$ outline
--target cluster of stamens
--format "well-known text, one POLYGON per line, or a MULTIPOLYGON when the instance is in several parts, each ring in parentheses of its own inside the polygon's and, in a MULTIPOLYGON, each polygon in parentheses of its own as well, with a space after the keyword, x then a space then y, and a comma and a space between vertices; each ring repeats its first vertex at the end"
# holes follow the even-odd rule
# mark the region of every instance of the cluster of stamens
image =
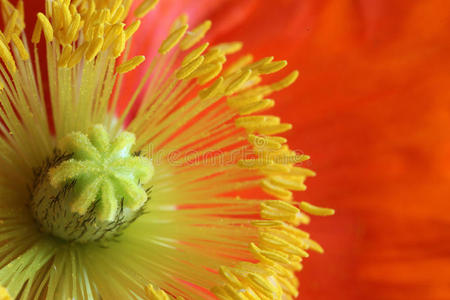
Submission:
MULTIPOLYGON (((244 140, 252 155, 244 157, 231 166, 221 166, 207 174, 225 173, 231 171, 233 175, 244 173, 243 180, 258 178, 247 183, 251 187, 260 187, 272 200, 261 200, 258 210, 261 217, 244 225, 253 228, 258 239, 249 242, 248 253, 257 263, 243 262, 217 267, 221 278, 212 291, 219 299, 292 299, 298 295, 298 280, 294 273, 302 268, 302 259, 308 256, 307 250, 323 251, 322 247, 296 226, 310 222, 307 214, 326 216, 335 213, 332 209, 318 207, 305 202, 295 203, 292 192, 306 190, 304 181, 316 173, 298 165, 310 158, 290 149, 285 138, 277 136, 293 128, 291 124, 281 122, 279 117, 261 113, 273 107, 275 102, 270 95, 291 85, 299 76, 295 70, 279 81, 261 85, 264 76, 282 70, 288 62, 266 57, 254 62, 252 55, 246 55, 226 67, 227 57, 241 50, 243 43, 233 42, 210 46, 208 42, 198 45, 211 27, 211 21, 206 21, 190 30, 185 15, 180 16, 173 24, 139 84, 119 117, 115 118, 123 75, 142 64, 145 58, 140 56, 127 59, 131 39, 141 24, 140 19, 156 5, 157 0, 143 0, 129 17, 133 0, 46 0, 46 13, 38 13, 31 41, 34 45, 34 65, 31 61, 24 31, 23 1, 19 1, 16 7, 4 0, 2 4, 2 14, 6 27, 0 34, 1 81, 0 116, 5 125, 0 128, 8 140, 0 146, 18 150, 18 155, 23 161, 22 170, 41 164, 35 171, 30 205, 33 216, 42 231, 65 240, 79 243, 108 241, 116 237, 143 213, 149 198, 149 181, 154 173, 150 159, 133 153, 132 149, 141 150, 148 144, 168 146, 182 127, 187 129, 179 149, 200 143, 205 148, 194 156, 206 153, 215 133, 225 141, 216 143, 224 148, 235 142, 230 137, 244 140), (48 91, 53 118, 48 118, 45 106, 47 100, 40 72, 38 42, 44 41, 45 37, 48 75, 48 91), (208 120, 201 120, 190 128, 186 125, 205 111, 211 113, 208 120), (91 126, 98 123, 108 124, 108 131, 101 125, 91 126), (53 153, 54 139, 60 141, 53 153), (27 153, 34 145, 38 150, 27 153), (130 119, 132 108, 137 108, 130 119)), ((148 284, 145 291, 150 299, 165 300, 174 298, 162 288, 148 284)), ((234 188, 239 183, 223 180, 223 184, 234 188)), ((218 200, 209 198, 200 204, 207 206, 218 200)), ((213 189, 207 183, 202 188, 213 189)), ((186 155, 184 163, 192 158, 186 155)))

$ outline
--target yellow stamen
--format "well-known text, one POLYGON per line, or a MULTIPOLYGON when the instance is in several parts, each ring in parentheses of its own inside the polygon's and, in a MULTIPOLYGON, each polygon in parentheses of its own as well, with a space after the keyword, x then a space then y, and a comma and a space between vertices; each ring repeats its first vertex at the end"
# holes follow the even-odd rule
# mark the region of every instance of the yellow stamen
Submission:
POLYGON ((205 64, 210 63, 219 59, 219 58, 224 56, 223 52, 219 49, 215 48, 217 49, 210 49, 205 56, 205 64))
POLYGON ((300 204, 300 208, 308 213, 319 216, 327 216, 334 215, 335 213, 334 209, 328 208, 324 208, 316 206, 313 205, 307 202, 302 201, 300 204))
POLYGON ((272 285, 268 281, 258 274, 254 273, 248 273, 248 278, 253 286, 267 296, 271 297, 273 293, 277 293, 278 292, 277 288, 272 285))
POLYGON ((263 250, 258 247, 253 243, 251 243, 250 246, 250 251, 259 259, 272 265, 275 263, 279 263, 289 265, 290 263, 288 256, 288 255, 284 254, 281 252, 263 250))
POLYGON ((309 239, 308 241, 311 249, 319 253, 324 253, 324 250, 321 245, 316 242, 313 240, 309 239))
POLYGON ((220 49, 222 53, 227 54, 233 54, 241 50, 243 46, 243 43, 241 42, 233 42, 229 43, 224 43, 214 46, 214 49, 220 49))
POLYGON ((176 77, 181 80, 184 79, 190 75, 202 64, 204 60, 204 56, 199 56, 188 64, 184 66, 176 72, 176 77))
POLYGON ((15 61, 10 51, 3 41, 0 40, 0 56, 7 66, 9 71, 13 74, 16 70, 16 66, 15 61))
POLYGON ((221 266, 219 269, 219 273, 224 277, 228 280, 227 281, 233 286, 238 287, 242 286, 238 278, 232 273, 230 269, 224 266, 221 266))
MULTIPOLYGON (((105 39, 103 45, 103 50, 109 48, 122 33, 123 29, 123 25, 121 24, 113 24, 106 33, 105 35, 105 39)), ((133 24, 138 24, 139 27, 140 21, 130 25, 129 29, 132 30, 133 24)), ((126 37, 126 32, 125 34, 125 39, 126 37)))
POLYGON ((104 41, 102 37, 98 37, 96 38, 90 42, 87 48, 85 56, 87 61, 91 61, 95 58, 102 48, 103 44, 104 41))
POLYGON ((42 34, 42 28, 41 23, 38 19, 36 22, 32 36, 32 40, 31 38, 32 43, 36 44, 40 42, 41 32, 42 34))
POLYGON ((254 226, 266 228, 267 227, 279 227, 283 226, 283 222, 278 220, 256 220, 251 222, 254 226))
POLYGON ((65 67, 67 64, 72 54, 72 46, 70 45, 65 45, 63 49, 62 53, 59 59, 58 64, 59 67, 65 67))
POLYGON ((159 1, 160 0, 144 0, 136 9, 134 12, 134 15, 138 18, 142 18, 150 11, 156 6, 159 1))
POLYGON ((198 84, 201 85, 208 83, 210 81, 218 76, 222 70, 223 66, 221 63, 216 63, 212 64, 213 68, 207 73, 203 75, 201 75, 198 79, 198 84))
POLYGON ((298 167, 293 167, 290 172, 293 175, 297 175, 309 177, 313 177, 317 175, 316 174, 314 171, 304 168, 298 167))
POLYGON ((112 24, 114 24, 118 22, 123 18, 125 12, 125 8, 122 4, 114 13, 114 14, 111 18, 109 22, 112 24))
POLYGON ((18 14, 19 14, 17 10, 14 10, 7 23, 5 28, 4 33, 7 43, 11 40, 14 29, 16 27, 16 23, 18 18, 18 14))
POLYGON ((279 117, 273 116, 244 116, 246 117, 241 117, 237 119, 236 119, 235 123, 237 127, 251 128, 255 128, 259 126, 278 125, 280 121, 279 117))
POLYGON ((72 68, 79 63, 82 59, 89 44, 89 42, 85 42, 73 52, 67 64, 68 69, 69 68, 72 68))
POLYGON ((287 164, 280 164, 274 163, 269 165, 268 165, 261 168, 261 171, 267 173, 269 173, 269 175, 272 173, 289 173, 292 167, 291 165, 287 164))
POLYGON ((171 300, 169 296, 169 295, 162 290, 154 287, 152 284, 148 284, 145 289, 147 296, 151 300, 171 300))
POLYGON ((200 90, 199 96, 203 99, 214 97, 220 89, 224 81, 224 79, 223 77, 219 77, 212 85, 208 87, 201 91, 200 90))
POLYGON ((273 56, 269 57, 265 57, 245 67, 247 69, 254 69, 256 70, 261 67, 271 62, 274 58, 273 56))
POLYGON ((61 42, 64 44, 70 44, 75 40, 78 33, 80 29, 81 25, 81 17, 78 13, 73 19, 73 20, 69 26, 68 29, 61 42))
POLYGON ((239 114, 242 115, 247 115, 266 110, 272 108, 275 104, 274 100, 268 99, 264 99, 262 100, 248 105, 240 108, 239 110, 239 114))
POLYGON ((199 25, 187 34, 187 35, 180 43, 180 49, 185 50, 189 49, 190 48, 203 38, 206 33, 211 27, 212 22, 208 20, 203 22, 203 23, 199 25))
POLYGON ((224 71, 224 75, 229 75, 243 68, 249 64, 253 61, 253 56, 250 54, 243 56, 230 66, 224 71))
POLYGON ((238 78, 231 82, 229 86, 227 87, 226 92, 227 95, 231 95, 232 94, 241 88, 250 77, 252 73, 253 72, 249 69, 244 71, 239 75, 239 77, 238 78))
POLYGON ((116 72, 120 74, 122 74, 130 71, 134 69, 146 60, 144 56, 136 56, 131 59, 117 67, 116 72))
POLYGON ((258 132, 261 134, 270 135, 278 134, 291 130, 293 126, 291 125, 293 124, 286 123, 282 123, 284 124, 280 124, 265 126, 258 128, 258 132))
POLYGON ((186 32, 188 28, 188 25, 183 25, 172 33, 164 40, 159 49, 159 53, 161 54, 165 54, 167 53, 179 42, 186 32))
POLYGON ((21 39, 15 34, 12 35, 12 40, 15 46, 16 46, 20 56, 21 56, 22 60, 27 60, 30 58, 29 54, 24 45, 21 39))
POLYGON ((250 134, 248 137, 249 142, 255 147, 258 148, 263 149, 267 149, 265 148, 276 150, 281 148, 281 144, 276 141, 273 140, 268 138, 269 137, 263 137, 257 136, 253 134, 250 134))
POLYGON ((188 23, 188 15, 186 14, 181 14, 173 23, 170 28, 169 33, 173 33, 175 31, 188 23))
POLYGON ((271 183, 272 183, 277 186, 282 187, 286 189, 299 191, 303 191, 306 190, 306 186, 304 183, 305 177, 297 176, 281 176, 277 175, 279 176, 271 176, 270 179, 271 183))
POLYGON ((274 91, 278 91, 286 88, 296 81, 299 75, 298 71, 294 71, 278 82, 275 83, 269 86, 274 91))
POLYGON ((42 28, 44 32, 44 35, 47 41, 48 42, 52 42, 54 38, 53 32, 53 28, 50 22, 47 17, 43 14, 42 13, 38 13, 38 19, 42 28))
POLYGON ((125 32, 122 30, 118 37, 113 44, 113 58, 118 58, 124 50, 126 45, 126 41, 125 32))
POLYGON ((197 58, 204 52, 209 45, 209 43, 207 42, 202 45, 198 47, 187 55, 185 57, 183 60, 181 65, 184 67, 197 58))
POLYGON ((253 169, 257 169, 263 167, 264 167, 273 163, 273 161, 268 159, 259 158, 257 159, 249 159, 241 160, 238 162, 238 166, 244 168, 253 169))
POLYGON ((279 200, 267 200, 261 204, 263 208, 272 210, 276 211, 280 213, 287 214, 295 215, 299 213, 300 211, 298 208, 292 205, 287 202, 279 200))
POLYGON ((125 30, 125 34, 126 40, 130 39, 139 28, 141 24, 141 22, 140 20, 136 20, 128 26, 125 30))
POLYGON ((271 62, 263 65, 257 69, 258 72, 262 74, 269 74, 277 72, 287 66, 287 61, 274 61, 276 62, 271 62))

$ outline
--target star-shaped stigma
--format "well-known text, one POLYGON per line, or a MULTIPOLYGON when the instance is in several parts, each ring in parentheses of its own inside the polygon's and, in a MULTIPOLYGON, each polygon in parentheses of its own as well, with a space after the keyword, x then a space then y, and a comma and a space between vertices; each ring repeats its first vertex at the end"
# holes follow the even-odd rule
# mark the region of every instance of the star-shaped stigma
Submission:
POLYGON ((73 191, 73 198, 69 204, 72 212, 84 215, 95 202, 95 214, 98 221, 113 221, 117 214, 122 200, 123 206, 133 211, 140 209, 146 201, 148 196, 143 186, 151 179, 154 170, 151 160, 147 158, 130 154, 131 149, 135 141, 135 135, 129 132, 121 132, 112 142, 107 132, 102 125, 96 125, 89 129, 87 135, 80 132, 72 132, 62 139, 58 147, 61 151, 72 154, 71 159, 65 161, 49 171, 50 184, 57 189, 61 189, 67 184, 75 180, 73 191))

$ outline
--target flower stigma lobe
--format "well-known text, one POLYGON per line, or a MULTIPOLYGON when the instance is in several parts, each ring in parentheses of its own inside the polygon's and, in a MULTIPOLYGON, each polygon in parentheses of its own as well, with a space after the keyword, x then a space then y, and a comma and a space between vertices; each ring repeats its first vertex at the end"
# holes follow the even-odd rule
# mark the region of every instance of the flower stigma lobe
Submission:
POLYGON ((43 230, 64 239, 84 242, 108 238, 119 232, 138 217, 148 199, 148 193, 143 186, 153 177, 153 166, 151 161, 147 158, 130 154, 131 149, 135 142, 134 134, 127 132, 122 132, 111 141, 108 134, 102 125, 96 125, 89 129, 87 134, 76 132, 71 133, 61 140, 53 158, 49 159, 38 173, 33 191, 32 212, 43 230))

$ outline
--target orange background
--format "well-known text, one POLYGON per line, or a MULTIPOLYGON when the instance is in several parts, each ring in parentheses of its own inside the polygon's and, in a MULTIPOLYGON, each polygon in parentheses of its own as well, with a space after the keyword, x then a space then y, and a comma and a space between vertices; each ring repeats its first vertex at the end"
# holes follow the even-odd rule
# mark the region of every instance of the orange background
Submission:
MULTIPOLYGON (((166 34, 168 25, 180 12, 187 11, 193 24, 208 18, 214 22, 209 38, 215 41, 245 41, 244 52, 251 52, 258 58, 270 55, 289 61, 289 69, 299 69, 301 76, 294 86, 276 95, 277 105, 273 112, 294 125, 294 130, 288 133, 291 147, 313 156, 310 167, 319 173, 317 177, 309 180, 307 192, 299 193, 296 197, 319 205, 333 207, 338 211, 335 217, 315 218, 307 230, 326 248, 326 255, 311 255, 300 275, 302 299, 326 300, 349 299, 424 299, 439 300, 450 299, 450 163, 450 1, 445 0, 167 0, 162 0, 156 12, 151 13, 147 26, 151 39, 142 39, 142 47, 157 47, 152 42, 166 34)), ((27 8, 42 5, 41 1, 25 0, 27 8)), ((36 11, 27 10, 34 20, 36 11)))

